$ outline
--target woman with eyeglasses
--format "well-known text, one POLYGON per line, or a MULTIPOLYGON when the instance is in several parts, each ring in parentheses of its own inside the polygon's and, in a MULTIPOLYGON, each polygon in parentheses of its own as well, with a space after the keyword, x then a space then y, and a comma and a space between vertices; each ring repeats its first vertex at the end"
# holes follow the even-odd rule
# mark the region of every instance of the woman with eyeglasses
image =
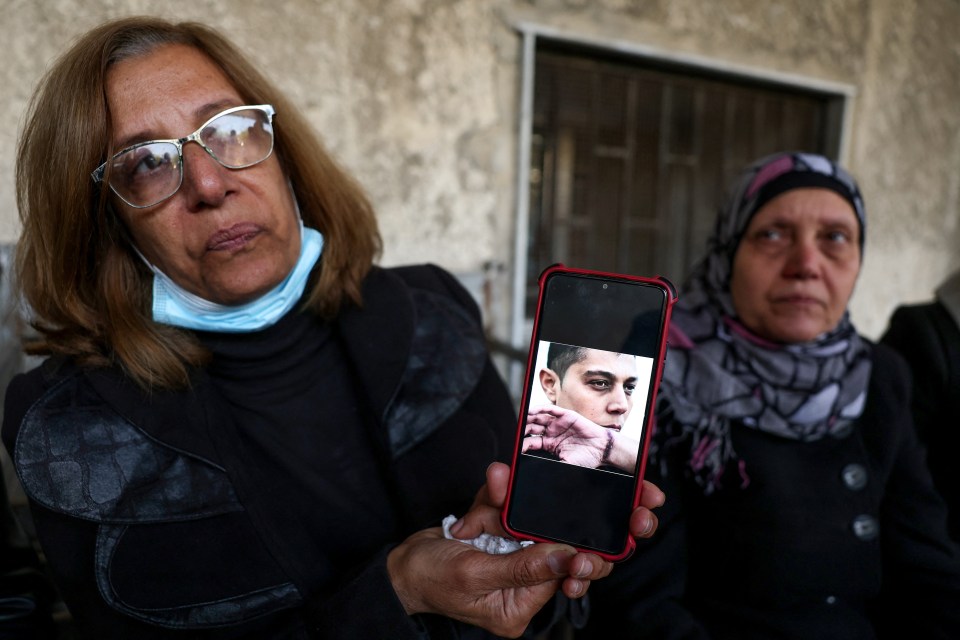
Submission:
MULTIPOLYGON (((435 267, 379 268, 372 265, 381 245, 372 210, 357 184, 336 165, 289 102, 223 37, 201 25, 134 18, 109 23, 87 33, 52 67, 35 95, 19 147, 17 189, 23 233, 18 250, 18 276, 36 331, 29 352, 49 356, 40 367, 16 378, 8 389, 2 433, 26 492, 47 561, 83 638, 439 638, 519 635, 542 607, 548 619, 610 571, 610 564, 565 546, 540 544, 506 555, 489 555, 462 541, 447 539, 437 525, 447 514, 465 515, 449 528, 461 540, 502 533, 497 520, 507 484, 504 460, 511 454, 514 408, 487 355, 477 308, 451 275, 435 267)), ((649 485, 630 525, 636 536, 651 536, 662 492, 649 485)))
POLYGON ((661 513, 657 537, 640 543, 634 557, 591 591, 592 616, 582 638, 718 640, 923 638, 944 640, 960 638, 960 549, 947 538, 945 504, 934 488, 910 414, 909 378, 904 361, 888 348, 872 343, 857 332, 846 310, 862 265, 867 214, 856 181, 834 161, 816 154, 786 152, 765 157, 744 168, 720 211, 705 255, 683 288, 672 318, 669 350, 656 407, 657 428, 647 474, 671 496, 661 513))

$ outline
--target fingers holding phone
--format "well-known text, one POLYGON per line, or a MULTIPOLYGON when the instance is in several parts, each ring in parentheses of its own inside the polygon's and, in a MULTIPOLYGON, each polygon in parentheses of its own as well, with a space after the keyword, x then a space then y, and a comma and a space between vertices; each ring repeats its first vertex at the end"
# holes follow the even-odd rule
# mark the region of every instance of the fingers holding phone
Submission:
POLYGON ((415 533, 389 553, 387 561, 388 575, 401 603, 408 614, 429 613, 439 614, 484 628, 500 636, 515 637, 521 635, 534 615, 561 589, 579 598, 585 593, 590 581, 609 574, 609 564, 599 558, 574 560, 579 555, 572 547, 561 545, 537 545, 506 555, 490 555, 465 544, 444 538, 439 527, 415 533))
MULTIPOLYGON (((579 598, 586 594, 592 581, 607 577, 613 564, 596 555, 578 552, 568 545, 538 544, 504 555, 491 555, 466 544, 444 538, 440 529, 432 528, 415 533, 389 553, 387 563, 388 574, 401 603, 409 614, 436 613, 482 627, 500 636, 515 637, 521 635, 534 615, 560 590, 569 598, 579 598)), ((504 533, 498 522, 497 514, 505 499, 510 468, 500 463, 492 463, 487 470, 487 482, 478 492, 471 510, 457 523, 455 537, 466 538, 486 533, 500 535, 504 533)))

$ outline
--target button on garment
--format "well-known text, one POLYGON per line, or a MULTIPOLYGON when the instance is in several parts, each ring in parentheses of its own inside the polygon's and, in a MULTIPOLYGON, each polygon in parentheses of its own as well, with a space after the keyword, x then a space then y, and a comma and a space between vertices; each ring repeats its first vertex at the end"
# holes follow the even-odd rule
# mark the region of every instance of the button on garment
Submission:
POLYGON ((863 541, 871 541, 877 538, 879 534, 879 524, 876 518, 870 515, 863 514, 854 518, 851 527, 855 536, 863 541))
POLYGON ((842 469, 841 474, 842 479, 846 487, 853 491, 857 491, 861 490, 867 485, 868 475, 866 469, 862 464, 852 463, 847 465, 842 469))

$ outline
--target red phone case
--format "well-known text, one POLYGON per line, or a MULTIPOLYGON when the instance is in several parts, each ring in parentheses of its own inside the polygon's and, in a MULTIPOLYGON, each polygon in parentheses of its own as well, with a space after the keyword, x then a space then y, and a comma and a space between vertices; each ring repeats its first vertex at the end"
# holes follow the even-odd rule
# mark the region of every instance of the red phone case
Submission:
MULTIPOLYGON (((649 401, 651 408, 655 405, 656 395, 659 388, 665 357, 669 325, 673 307, 678 298, 677 289, 667 278, 661 276, 647 277, 571 268, 558 263, 545 269, 539 276, 539 292, 537 308, 528 354, 526 373, 520 407, 525 408, 529 400, 529 378, 534 367, 533 357, 536 351, 537 339, 546 280, 552 275, 558 273, 575 274, 645 283, 662 288, 667 294, 663 328, 655 359, 655 383, 651 391, 649 401)), ((521 448, 522 437, 517 436, 511 464, 511 473, 507 496, 501 512, 501 523, 505 530, 517 539, 539 542, 555 542, 557 541, 515 531, 509 525, 507 517, 513 486, 513 478, 521 448)), ((644 435, 639 456, 638 478, 631 508, 635 509, 639 504, 651 431, 653 413, 652 409, 645 418, 643 430, 644 435)), ((618 562, 627 559, 635 550, 635 539, 627 534, 625 547, 621 553, 610 554, 591 549, 579 549, 582 551, 595 554, 609 561, 618 562)), ((525 425, 525 417, 522 409, 518 418, 518 432, 522 435, 525 425)))

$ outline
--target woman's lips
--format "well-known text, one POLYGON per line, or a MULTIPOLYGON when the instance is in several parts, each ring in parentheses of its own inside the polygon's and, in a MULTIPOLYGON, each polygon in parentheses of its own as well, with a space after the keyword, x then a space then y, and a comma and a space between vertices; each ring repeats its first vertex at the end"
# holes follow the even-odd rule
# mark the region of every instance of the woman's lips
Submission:
POLYGON ((775 302, 783 304, 802 305, 820 305, 823 303, 817 298, 812 296, 800 295, 787 295, 785 296, 781 296, 775 299, 775 302))
POLYGON ((249 242, 250 240, 261 232, 261 228, 257 225, 252 223, 240 223, 226 229, 219 230, 209 237, 207 244, 207 250, 212 251, 227 251, 239 249, 249 242))

